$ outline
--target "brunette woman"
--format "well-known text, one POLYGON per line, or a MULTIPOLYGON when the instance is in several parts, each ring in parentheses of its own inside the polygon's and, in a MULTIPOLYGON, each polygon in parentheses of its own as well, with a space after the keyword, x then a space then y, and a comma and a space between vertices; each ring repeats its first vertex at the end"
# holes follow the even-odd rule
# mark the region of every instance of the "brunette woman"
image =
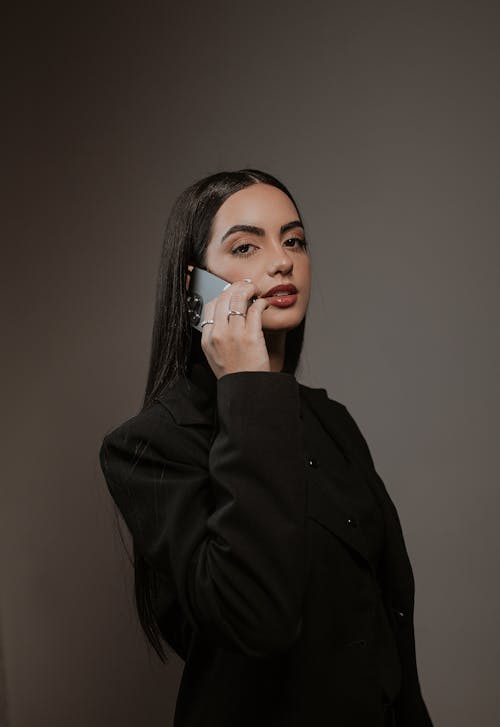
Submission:
POLYGON ((167 224, 159 272, 149 374, 142 410, 105 435, 99 457, 111 494, 130 531, 134 549, 135 589, 138 617, 151 644, 164 661, 168 644, 185 662, 174 718, 174 727, 354 727, 432 727, 417 676, 413 621, 414 581, 396 509, 375 467, 365 438, 345 406, 328 395, 326 389, 304 386, 296 378, 311 287, 311 253, 302 216, 289 190, 272 175, 253 169, 213 174, 188 187, 175 202, 167 224), (229 281, 227 288, 205 305, 201 333, 190 325, 186 293, 194 265, 229 281))

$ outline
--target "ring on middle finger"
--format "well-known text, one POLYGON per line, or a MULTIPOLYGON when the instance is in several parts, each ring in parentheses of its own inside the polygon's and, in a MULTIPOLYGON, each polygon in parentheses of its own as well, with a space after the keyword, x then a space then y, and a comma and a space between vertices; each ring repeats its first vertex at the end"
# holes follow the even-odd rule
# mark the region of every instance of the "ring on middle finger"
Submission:
POLYGON ((238 311, 231 309, 228 311, 227 318, 227 322, 229 322, 229 317, 233 315, 243 316, 245 318, 247 317, 245 312, 238 311))

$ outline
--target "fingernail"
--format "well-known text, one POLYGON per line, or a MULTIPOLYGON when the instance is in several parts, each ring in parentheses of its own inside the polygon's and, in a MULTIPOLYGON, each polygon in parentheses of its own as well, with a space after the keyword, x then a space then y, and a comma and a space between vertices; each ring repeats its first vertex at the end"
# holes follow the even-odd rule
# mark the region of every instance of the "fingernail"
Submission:
POLYGON ((252 282, 252 279, 246 278, 242 280, 245 282, 252 282))

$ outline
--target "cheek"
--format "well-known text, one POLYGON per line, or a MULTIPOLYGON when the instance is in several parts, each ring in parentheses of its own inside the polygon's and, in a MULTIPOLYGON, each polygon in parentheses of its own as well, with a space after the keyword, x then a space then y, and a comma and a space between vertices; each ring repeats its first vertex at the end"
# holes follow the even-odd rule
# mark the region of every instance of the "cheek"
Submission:
POLYGON ((235 282, 244 278, 252 277, 256 277, 253 272, 252 266, 248 264, 243 264, 237 260, 226 260, 221 264, 220 261, 217 269, 220 276, 231 282, 235 282))
POLYGON ((300 276, 302 283, 303 287, 309 289, 311 284, 311 268, 309 258, 304 263, 300 270, 300 276))
POLYGON ((246 259, 235 256, 225 255, 227 256, 219 256, 211 260, 207 260, 209 270, 222 277, 232 282, 248 277, 258 278, 260 274, 259 268, 250 258, 246 259))

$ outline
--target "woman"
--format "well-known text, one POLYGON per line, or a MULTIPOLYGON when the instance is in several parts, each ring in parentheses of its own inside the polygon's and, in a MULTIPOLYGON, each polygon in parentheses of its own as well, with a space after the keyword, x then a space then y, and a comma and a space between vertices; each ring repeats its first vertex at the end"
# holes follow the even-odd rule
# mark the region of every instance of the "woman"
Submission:
POLYGON ((299 361, 311 283, 310 257, 303 221, 291 194, 277 179, 256 169, 214 174, 192 185, 176 201, 167 225, 159 275, 149 377, 142 410, 105 436, 99 456, 108 486, 133 538, 136 600, 141 625, 162 660, 164 641, 185 661, 174 720, 175 727, 317 726, 358 727, 428 727, 432 724, 421 694, 417 672, 413 628, 414 582, 396 510, 375 468, 365 438, 344 405, 328 397, 326 390, 298 384, 294 374, 299 361), (189 324, 186 292, 194 264, 230 282, 225 290, 205 305, 201 334, 189 324))

